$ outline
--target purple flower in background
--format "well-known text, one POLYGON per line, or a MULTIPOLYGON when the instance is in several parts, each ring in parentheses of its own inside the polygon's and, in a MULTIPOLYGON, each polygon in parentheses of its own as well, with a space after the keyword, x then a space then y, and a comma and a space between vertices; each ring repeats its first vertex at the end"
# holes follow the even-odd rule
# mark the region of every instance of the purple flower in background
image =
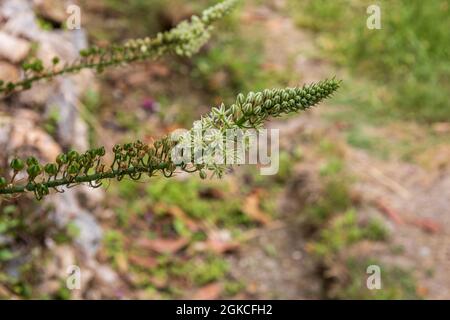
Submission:
POLYGON ((159 110, 159 104, 153 98, 149 97, 144 99, 141 105, 143 109, 147 112, 151 114, 157 113, 159 110))

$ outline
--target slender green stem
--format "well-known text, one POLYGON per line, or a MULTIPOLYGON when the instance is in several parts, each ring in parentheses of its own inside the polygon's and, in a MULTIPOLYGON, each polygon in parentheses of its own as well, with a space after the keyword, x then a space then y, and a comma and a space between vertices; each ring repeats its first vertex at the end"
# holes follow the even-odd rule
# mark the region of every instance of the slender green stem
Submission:
MULTIPOLYGON (((333 78, 301 87, 265 90, 261 92, 250 92, 246 96, 239 94, 235 103, 228 107, 223 104, 217 108, 212 108, 211 112, 205 116, 189 131, 187 136, 178 139, 168 136, 156 141, 151 146, 139 141, 113 146, 114 160, 111 165, 105 166, 102 161, 105 154, 105 147, 91 149, 82 154, 72 150, 66 153, 58 155, 54 163, 40 164, 35 157, 28 157, 25 161, 16 158, 11 161, 10 167, 13 172, 26 170, 28 177, 28 183, 12 185, 6 177, 0 177, 0 194, 14 194, 32 191, 38 200, 49 194, 50 190, 62 186, 69 186, 81 183, 88 183, 93 187, 98 187, 103 179, 117 178, 119 180, 126 176, 134 180, 138 180, 144 172, 152 176, 155 171, 161 171, 164 176, 169 177, 178 169, 191 173, 199 170, 200 178, 206 178, 205 169, 220 177, 226 172, 227 164, 215 162, 213 156, 216 143, 208 137, 205 141, 200 141, 202 152, 201 160, 191 155, 190 161, 185 161, 177 166, 177 159, 172 157, 175 146, 183 145, 188 142, 191 149, 197 142, 193 142, 198 134, 203 138, 211 128, 219 131, 219 139, 229 138, 226 131, 236 129, 259 129, 265 121, 272 117, 276 117, 309 109, 330 96, 340 87, 340 81, 333 78)), ((236 152, 231 148, 230 152, 236 152)))
MULTIPOLYGON (((115 178, 121 176, 129 175, 133 175, 139 173, 145 173, 149 172, 149 168, 144 166, 135 167, 127 168, 123 170, 115 170, 107 172, 79 176, 72 179, 66 178, 62 178, 45 182, 40 183, 33 183, 31 182, 26 185, 17 185, 0 189, 0 194, 10 194, 23 193, 29 191, 34 191, 37 184, 40 184, 49 188, 55 188, 59 186, 63 186, 76 183, 83 183, 115 178)), ((168 168, 169 164, 167 163, 161 163, 152 169, 157 170, 162 170, 168 168)))
POLYGON ((65 65, 61 68, 57 68, 60 57, 53 57, 54 64, 52 67, 44 68, 42 59, 31 59, 23 65, 24 71, 24 77, 20 80, 16 82, 7 82, 0 80, 0 93, 4 95, 8 95, 14 92, 31 88, 33 83, 45 79, 51 79, 59 75, 76 73, 83 69, 96 69, 100 72, 106 67, 148 59, 157 58, 165 54, 170 53, 189 57, 199 51, 202 46, 209 40, 212 24, 216 21, 221 19, 233 9, 239 0, 225 0, 203 11, 200 17, 194 16, 190 19, 182 22, 177 26, 170 30, 162 33, 158 33, 155 38, 133 39, 129 40, 122 45, 115 44, 104 48, 93 47, 79 51, 81 56, 74 61, 65 65))

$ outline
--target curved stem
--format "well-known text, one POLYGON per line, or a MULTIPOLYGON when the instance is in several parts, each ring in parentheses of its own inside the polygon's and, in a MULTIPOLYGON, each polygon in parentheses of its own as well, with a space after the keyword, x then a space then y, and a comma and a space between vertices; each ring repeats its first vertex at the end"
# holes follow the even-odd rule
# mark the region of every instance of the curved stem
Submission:
MULTIPOLYGON (((36 189, 36 185, 40 184, 49 188, 54 188, 72 183, 82 183, 114 178, 118 176, 129 175, 140 173, 145 173, 150 171, 148 167, 141 166, 139 167, 128 168, 123 170, 115 170, 108 172, 102 173, 98 173, 87 175, 79 176, 72 180, 70 180, 67 178, 62 178, 54 180, 48 182, 36 183, 31 183, 31 182, 26 185, 20 185, 8 187, 0 189, 0 194, 10 194, 23 193, 29 191, 33 191, 36 189)), ((163 170, 169 168, 169 163, 162 163, 151 169, 156 170, 163 170)))

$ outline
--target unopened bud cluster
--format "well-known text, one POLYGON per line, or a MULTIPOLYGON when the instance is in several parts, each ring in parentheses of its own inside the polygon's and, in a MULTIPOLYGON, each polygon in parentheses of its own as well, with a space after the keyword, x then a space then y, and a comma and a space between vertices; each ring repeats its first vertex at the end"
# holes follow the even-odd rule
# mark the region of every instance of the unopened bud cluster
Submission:
MULTIPOLYGON (((102 160, 105 155, 104 147, 89 150, 81 155, 75 150, 57 156, 55 162, 42 165, 35 157, 30 157, 24 161, 16 158, 11 161, 10 166, 12 178, 8 181, 5 177, 0 177, 0 194, 14 194, 28 191, 33 192, 38 200, 49 194, 51 189, 61 193, 59 186, 69 187, 76 184, 89 183, 91 187, 99 187, 104 179, 115 179, 120 180, 126 176, 134 180, 138 180, 145 174, 150 177, 160 172, 167 177, 171 177, 177 169, 190 173, 198 171, 201 178, 207 178, 206 170, 212 171, 214 175, 222 176, 227 166, 223 164, 198 164, 186 163, 176 164, 172 159, 172 149, 182 142, 173 140, 167 136, 149 145, 139 141, 122 145, 116 145, 113 149, 114 159, 111 165, 106 166, 102 160), (27 184, 15 184, 15 176, 25 170, 27 174, 27 184)), ((263 123, 270 117, 278 117, 284 114, 292 113, 307 109, 332 95, 340 87, 340 81, 333 79, 306 86, 293 88, 265 90, 261 92, 238 95, 235 103, 228 107, 223 104, 217 108, 213 108, 211 112, 200 120, 201 130, 216 129, 224 138, 228 129, 260 129, 263 123)), ((188 133, 189 138, 196 134, 196 124, 188 133)))
POLYGON ((51 79, 59 75, 79 72, 81 69, 93 69, 101 73, 106 67, 129 63, 142 60, 155 59, 165 54, 172 53, 183 56, 191 56, 200 50, 200 48, 210 39, 211 24, 217 20, 222 18, 229 13, 239 0, 224 0, 224 1, 205 10, 200 17, 194 16, 189 21, 184 21, 174 28, 166 32, 159 33, 153 38, 135 39, 126 41, 124 45, 111 45, 105 48, 95 47, 84 49, 80 51, 80 58, 73 62, 61 65, 59 57, 54 57, 52 67, 45 68, 42 60, 35 58, 23 64, 24 78, 16 82, 5 82, 0 79, 0 93, 8 93, 19 90, 25 90, 30 88, 34 82, 44 79, 51 79))
MULTIPOLYGON (((227 131, 241 129, 260 129, 267 120, 271 117, 279 117, 285 114, 294 113, 313 107, 323 100, 330 97, 340 86, 340 81, 333 79, 329 79, 301 87, 278 89, 267 89, 261 92, 251 92, 246 95, 241 93, 237 97, 236 101, 230 107, 226 107, 223 103, 220 107, 214 107, 208 116, 202 117, 200 126, 202 131, 200 135, 205 136, 211 129, 219 131, 214 134, 228 139, 227 131)), ((212 171, 214 175, 222 176, 227 167, 227 164, 220 164, 214 163, 205 167, 212 171)), ((199 134, 197 128, 193 128, 188 136, 188 140, 194 140, 195 136, 199 134)), ((203 145, 202 148, 207 151, 209 146, 203 145)), ((203 141, 204 144, 208 141, 203 141)))

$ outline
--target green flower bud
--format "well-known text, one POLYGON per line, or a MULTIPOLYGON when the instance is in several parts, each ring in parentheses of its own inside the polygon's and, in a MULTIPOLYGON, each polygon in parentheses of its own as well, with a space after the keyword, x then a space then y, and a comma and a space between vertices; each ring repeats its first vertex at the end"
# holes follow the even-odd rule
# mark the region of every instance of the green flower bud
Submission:
POLYGON ((137 153, 136 152, 135 150, 131 150, 128 152, 128 156, 131 158, 135 157, 137 153))
POLYGON ((29 176, 30 179, 34 179, 36 177, 40 174, 42 173, 42 167, 38 164, 33 164, 27 168, 27 172, 29 176))
POLYGON ((234 114, 236 113, 238 109, 237 110, 237 106, 236 104, 232 104, 229 108, 229 112, 230 114, 234 114))
POLYGON ((126 143, 123 148, 124 150, 128 150, 127 151, 132 149, 133 147, 132 143, 126 143))
POLYGON ((154 146, 157 150, 158 149, 162 146, 162 142, 158 140, 159 141, 155 141, 154 146))
POLYGON ((275 104, 279 104, 281 101, 281 97, 278 95, 276 95, 273 99, 273 101, 275 104))
POLYGON ((142 148, 144 144, 139 140, 138 140, 134 143, 134 147, 138 149, 141 149, 142 148))
POLYGON ((0 177, 0 188, 3 188, 7 186, 7 181, 4 177, 0 177))
POLYGON ((249 92, 247 96, 246 102, 252 104, 254 103, 255 97, 255 93, 253 92, 249 92))
POLYGON ((257 93, 255 97, 254 104, 255 105, 257 106, 262 104, 263 100, 263 94, 261 93, 257 93))
POLYGON ((79 52, 80 56, 84 57, 88 57, 90 55, 90 51, 88 49, 84 49, 79 52))
POLYGON ((242 105, 245 103, 245 96, 241 93, 239 93, 237 97, 237 104, 242 105))
POLYGON ((281 108, 280 104, 276 104, 273 108, 272 111, 273 109, 273 114, 279 114, 281 109, 281 108))
POLYGON ((31 156, 27 158, 26 162, 27 166, 38 165, 39 163, 37 159, 35 157, 31 156))
POLYGON ((96 150, 98 152, 96 152, 98 156, 102 157, 104 156, 106 152, 104 147, 101 147, 96 150))
POLYGON ((66 164, 68 161, 67 155, 65 154, 61 154, 59 155, 58 155, 56 159, 56 163, 59 165, 66 164))
POLYGON ((71 161, 77 160, 79 156, 79 153, 76 151, 74 150, 72 150, 68 152, 67 155, 68 160, 71 161))
POLYGON ((74 163, 72 164, 68 167, 67 172, 70 175, 76 175, 79 171, 80 167, 78 163, 74 163))
POLYGON ((245 115, 249 115, 251 114, 253 110, 252 109, 252 105, 251 103, 247 103, 243 108, 243 112, 245 115))
POLYGON ((52 163, 50 163, 45 165, 44 170, 47 174, 52 175, 50 176, 56 175, 57 171, 57 167, 56 164, 52 163))
POLYGON ((155 156, 156 152, 154 148, 150 148, 148 151, 149 158, 150 157, 151 157, 155 156))
POLYGON ((204 170, 200 170, 199 173, 200 178, 204 180, 207 178, 207 174, 204 170))
POLYGON ((139 160, 143 159, 145 155, 146 154, 144 150, 139 150, 138 154, 137 155, 139 160))
POLYGON ((49 189, 47 185, 42 184, 38 184, 36 185, 36 189, 37 193, 41 196, 44 196, 49 194, 49 189))
POLYGON ((15 158, 11 161, 10 166, 14 171, 18 172, 24 169, 25 165, 25 164, 21 159, 15 158))

